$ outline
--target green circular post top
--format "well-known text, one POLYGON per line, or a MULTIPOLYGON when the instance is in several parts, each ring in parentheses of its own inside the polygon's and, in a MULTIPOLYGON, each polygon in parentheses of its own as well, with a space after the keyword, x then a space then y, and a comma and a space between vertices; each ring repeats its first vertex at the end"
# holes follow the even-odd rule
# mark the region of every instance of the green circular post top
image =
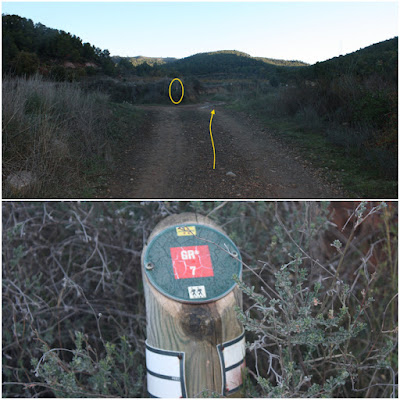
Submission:
POLYGON ((233 274, 241 278, 242 268, 240 252, 230 238, 221 232, 207 225, 189 223, 170 226, 158 233, 150 242, 145 250, 143 260, 145 273, 152 285, 160 292, 166 296, 175 300, 188 303, 204 303, 216 300, 226 295, 235 287, 236 283, 233 279, 233 274))

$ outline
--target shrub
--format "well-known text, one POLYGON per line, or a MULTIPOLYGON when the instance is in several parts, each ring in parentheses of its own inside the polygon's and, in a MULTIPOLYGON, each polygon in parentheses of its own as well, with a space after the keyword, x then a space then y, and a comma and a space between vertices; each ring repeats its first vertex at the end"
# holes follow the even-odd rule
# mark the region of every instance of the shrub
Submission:
POLYGON ((378 91, 374 92, 368 91, 364 91, 353 105, 353 120, 356 122, 368 123, 379 129, 383 129, 387 121, 387 117, 393 110, 391 106, 391 102, 388 94, 383 91, 378 91))
POLYGON ((121 337, 118 344, 105 343, 105 356, 100 358, 88 341, 88 336, 80 332, 75 332, 75 349, 50 349, 48 345, 42 341, 42 348, 43 354, 40 359, 32 358, 32 365, 35 376, 45 381, 47 387, 51 388, 56 397, 107 397, 114 396, 135 398, 142 392, 143 368, 141 364, 136 364, 136 353, 125 337, 121 337), (72 358, 69 362, 59 355, 63 352, 69 353, 72 358))
MULTIPOLYGON (((7 176, 23 170, 34 172, 37 184, 26 194, 30 197, 42 196, 47 197, 70 195, 72 190, 85 185, 84 172, 88 165, 99 159, 104 161, 110 150, 110 143, 108 137, 108 115, 107 96, 99 93, 86 93, 74 84, 49 82, 37 76, 28 79, 16 78, 4 78, 3 83, 3 99, 2 103, 3 119, 3 174, 7 176)), ((8 198, 11 194, 7 185, 3 185, 3 196, 8 198)), ((18 197, 22 195, 17 193, 12 195, 18 197)))
MULTIPOLYGON (((364 169, 369 170, 368 174, 381 179, 397 181, 398 141, 397 88, 381 79, 373 83, 366 79, 364 81, 350 74, 344 74, 329 78, 320 78, 313 81, 304 80, 293 85, 271 89, 271 93, 261 94, 258 101, 250 102, 248 94, 242 98, 238 95, 239 108, 252 113, 255 111, 265 124, 284 133, 284 137, 291 141, 290 145, 297 144, 286 134, 288 123, 296 133, 315 133, 326 137, 334 146, 330 146, 336 162, 343 163, 340 159, 349 158, 347 163, 350 174, 359 175, 365 182, 364 169), (336 149, 335 145, 344 150, 336 149)), ((311 148, 307 138, 302 135, 297 135, 311 153, 320 158, 320 164, 328 169, 333 167, 318 154, 318 148, 311 148)))
POLYGON ((30 76, 36 73, 38 69, 39 65, 39 59, 36 53, 32 53, 21 51, 18 55, 16 59, 15 66, 15 71, 17 75, 24 76, 22 75, 30 76))
POLYGON ((130 397, 143 396, 143 383, 138 370, 144 363, 145 318, 143 293, 140 272, 140 250, 142 246, 143 229, 148 232, 150 221, 145 215, 152 215, 152 219, 159 219, 163 208, 156 203, 150 206, 122 203, 117 204, 89 202, 78 203, 50 202, 12 202, 3 204, 3 274, 2 321, 3 343, 3 397, 37 397, 58 395, 75 397, 83 395, 72 390, 75 386, 96 397, 107 390, 115 395, 120 391, 128 391, 130 397), (100 371, 108 382, 107 389, 96 384, 102 378, 100 371), (118 383, 117 387, 112 386, 114 380, 118 383))
MULTIPOLYGON (((345 247, 340 240, 335 240, 331 245, 339 255, 335 265, 327 265, 312 257, 306 247, 299 246, 292 230, 284 225, 277 214, 279 226, 275 228, 283 236, 287 235, 291 243, 285 243, 287 260, 281 267, 276 269, 266 262, 260 272, 251 269, 257 277, 259 290, 242 282, 236 277, 237 283, 250 300, 247 311, 237 310, 239 318, 247 331, 248 349, 254 353, 255 372, 249 371, 259 386, 255 389, 247 383, 247 396, 260 397, 349 397, 359 392, 371 394, 376 386, 382 385, 384 396, 396 397, 397 389, 395 382, 397 374, 393 365, 394 352, 397 348, 396 329, 383 331, 386 313, 396 295, 392 292, 378 313, 375 304, 371 313, 382 315, 378 327, 372 324, 368 311, 374 301, 372 294, 377 283, 378 270, 371 275, 364 264, 364 274, 358 269, 357 279, 343 279, 342 270, 351 263, 348 257, 356 229, 368 218, 386 207, 384 203, 367 211, 366 204, 360 203, 353 214, 354 223, 345 247), (273 271, 275 286, 274 290, 268 285, 263 268, 273 271), (377 372, 383 379, 382 383, 373 382, 377 372), (314 274, 318 270, 318 279, 310 279, 310 275, 314 274)), ((302 230, 307 236, 307 240, 313 239, 305 233, 314 231, 308 224, 302 230)))

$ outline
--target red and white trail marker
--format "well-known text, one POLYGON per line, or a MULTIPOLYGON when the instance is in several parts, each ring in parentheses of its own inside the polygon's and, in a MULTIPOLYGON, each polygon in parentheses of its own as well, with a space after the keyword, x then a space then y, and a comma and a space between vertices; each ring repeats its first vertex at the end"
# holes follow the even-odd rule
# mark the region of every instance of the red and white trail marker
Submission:
POLYGON ((170 249, 175 279, 181 279, 205 277, 210 277, 214 276, 214 273, 211 259, 208 245, 202 245, 200 246, 174 247, 170 249))

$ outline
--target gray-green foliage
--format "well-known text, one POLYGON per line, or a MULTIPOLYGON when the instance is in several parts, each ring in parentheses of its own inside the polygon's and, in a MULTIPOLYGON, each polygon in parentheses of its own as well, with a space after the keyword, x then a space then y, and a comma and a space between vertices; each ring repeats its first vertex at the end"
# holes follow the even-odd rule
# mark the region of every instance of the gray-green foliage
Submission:
MULTIPOLYGON (((280 223, 275 227, 276 241, 286 248, 288 262, 275 269, 269 268, 274 278, 274 290, 270 287, 266 291, 265 275, 256 268, 252 268, 256 283, 261 284, 258 289, 243 282, 236 276, 235 280, 249 299, 248 308, 244 311, 237 307, 238 317, 246 329, 248 341, 247 346, 248 350, 255 355, 255 370, 252 374, 258 387, 252 388, 250 382, 246 388, 248 397, 348 397, 350 393, 370 393, 371 386, 361 389, 359 385, 367 370, 375 371, 374 377, 381 370, 381 376, 390 376, 391 383, 396 375, 391 365, 392 353, 396 348, 396 344, 390 337, 375 331, 367 312, 375 300, 369 294, 377 276, 366 275, 361 287, 342 279, 341 267, 352 260, 346 259, 349 243, 341 250, 341 242, 335 239, 331 245, 340 255, 334 264, 336 269, 324 267, 318 260, 314 260, 304 249, 299 247, 297 240, 288 240, 285 235, 292 239, 299 227, 298 221, 291 226, 280 223), (314 270, 319 270, 319 280, 309 278, 314 270)), ((360 203, 354 213, 355 221, 348 241, 352 241, 355 229, 369 217, 385 208, 385 203, 367 209, 367 203, 360 203)), ((386 382, 381 385, 390 388, 391 397, 395 396, 397 386, 386 382)), ((316 232, 316 224, 310 220, 308 224, 316 232)), ((322 217, 319 222, 323 224, 327 221, 322 217)), ((313 234, 306 236, 312 240, 313 234)))
POLYGON ((61 349, 52 349, 44 342, 42 346, 43 355, 40 359, 32 358, 32 365, 36 377, 44 381, 53 391, 57 397, 132 397, 136 397, 141 394, 143 383, 143 368, 137 356, 137 350, 132 349, 132 345, 128 343, 126 337, 122 336, 117 344, 105 343, 105 354, 100 358, 88 341, 88 336, 80 332, 75 332, 75 350, 61 349), (64 353, 72 353, 71 361, 66 361, 67 357, 63 357, 64 353))
POLYGON ((253 342, 248 344, 248 348, 253 351, 262 350, 268 354, 272 376, 272 380, 258 375, 257 381, 267 397, 307 397, 322 396, 333 397, 335 389, 339 386, 344 385, 349 375, 345 368, 339 368, 322 384, 314 382, 320 382, 320 376, 313 374, 313 364, 320 355, 325 353, 329 354, 328 359, 335 359, 339 363, 345 361, 346 357, 342 353, 341 348, 347 345, 350 339, 356 337, 365 327, 365 323, 357 323, 349 314, 346 304, 349 294, 349 288, 346 284, 337 289, 337 295, 341 298, 343 306, 338 309, 328 308, 322 311, 321 302, 320 283, 316 283, 313 288, 306 287, 307 273, 301 266, 301 258, 297 255, 296 263, 275 273, 276 283, 274 287, 279 297, 268 300, 265 296, 255 293, 254 289, 237 280, 241 289, 254 300, 254 309, 262 315, 262 319, 252 317, 250 312, 246 313, 238 309, 238 316, 247 331, 254 332, 258 338, 253 342), (267 350, 268 345, 276 345, 277 353, 275 354, 267 350), (272 368, 275 360, 278 365, 276 369, 272 368))

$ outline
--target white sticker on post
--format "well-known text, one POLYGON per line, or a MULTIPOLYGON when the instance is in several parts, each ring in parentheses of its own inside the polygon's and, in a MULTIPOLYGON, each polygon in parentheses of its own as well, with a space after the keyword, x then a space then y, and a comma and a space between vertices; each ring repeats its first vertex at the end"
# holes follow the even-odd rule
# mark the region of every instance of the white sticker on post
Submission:
POLYGON ((192 299, 202 298, 206 298, 206 291, 205 286, 189 286, 188 288, 189 298, 192 299))
POLYGON ((184 359, 185 353, 181 352, 162 350, 151 346, 146 342, 146 357, 147 379, 147 388, 148 392, 151 397, 168 398, 173 398, 186 397, 186 391, 184 371, 184 359))
POLYGON ((218 345, 217 348, 221 364, 223 383, 222 392, 224 396, 239 390, 243 383, 242 374, 242 370, 245 366, 245 342, 244 331, 243 334, 236 338, 228 342, 218 345))

